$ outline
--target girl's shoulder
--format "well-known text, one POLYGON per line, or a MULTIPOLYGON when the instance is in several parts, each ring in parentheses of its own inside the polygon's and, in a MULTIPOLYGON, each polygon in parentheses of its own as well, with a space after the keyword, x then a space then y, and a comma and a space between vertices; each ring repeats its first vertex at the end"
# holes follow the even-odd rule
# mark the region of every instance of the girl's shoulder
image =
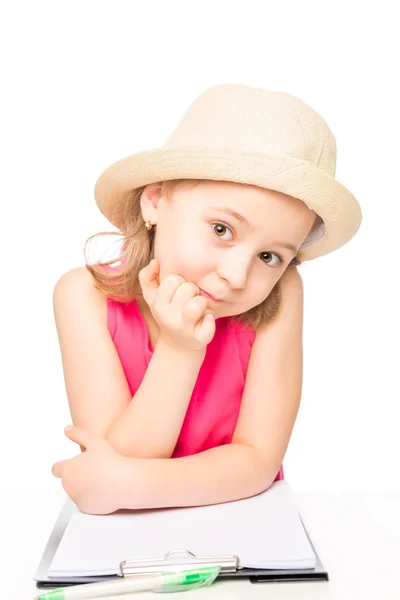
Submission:
POLYGON ((285 272, 281 278, 281 300, 278 313, 270 320, 255 330, 255 341, 254 348, 260 348, 263 353, 263 347, 271 345, 271 339, 274 344, 287 338, 288 340, 297 338, 301 339, 303 324, 304 296, 304 290, 303 281, 301 276, 297 269, 290 269, 285 272))
POLYGON ((90 293, 104 298, 104 295, 95 287, 95 283, 92 275, 85 266, 79 266, 71 269, 64 273, 57 281, 55 285, 54 292, 55 293, 62 291, 67 291, 70 293, 90 293))
POLYGON ((53 304, 56 320, 59 314, 74 311, 79 311, 83 316, 87 313, 95 312, 100 317, 106 320, 107 310, 107 297, 96 288, 94 279, 89 271, 83 266, 72 269, 66 272, 59 278, 54 287, 53 294, 53 304))

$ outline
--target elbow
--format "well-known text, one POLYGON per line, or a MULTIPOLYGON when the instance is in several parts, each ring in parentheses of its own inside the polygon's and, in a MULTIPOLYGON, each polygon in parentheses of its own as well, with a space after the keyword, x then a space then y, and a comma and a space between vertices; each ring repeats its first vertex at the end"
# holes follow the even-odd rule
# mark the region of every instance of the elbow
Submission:
POLYGON ((161 447, 155 443, 153 444, 149 442, 145 443, 143 441, 137 444, 136 444, 131 447, 132 456, 134 457, 148 459, 170 459, 172 456, 174 449, 175 448, 161 447))
POLYGON ((161 451, 157 449, 151 449, 153 448, 148 449, 141 447, 135 448, 137 447, 131 447, 127 448, 122 448, 119 452, 125 456, 132 458, 145 459, 171 459, 171 453, 161 451))
POLYGON ((106 431, 104 435, 104 437, 113 447, 117 452, 121 453, 120 442, 119 436, 115 435, 115 430, 113 425, 111 425, 106 431))
POLYGON ((120 435, 111 427, 106 434, 106 439, 113 447, 117 452, 123 456, 130 458, 156 459, 171 458, 173 450, 171 451, 165 449, 154 447, 155 446, 139 443, 135 443, 131 440, 122 440, 120 435))
POLYGON ((270 488, 275 481, 277 472, 271 470, 271 468, 266 461, 263 461, 263 465, 260 470, 258 474, 257 480, 259 489, 259 493, 264 492, 270 488))
POLYGON ((269 459, 258 449, 252 446, 246 444, 245 446, 251 457, 250 465, 252 466, 251 471, 251 477, 253 481, 255 490, 254 495, 264 492, 271 487, 275 480, 279 471, 279 466, 277 469, 275 464, 269 459))
POLYGON ((104 437, 117 452, 123 456, 132 458, 134 457, 130 450, 131 450, 128 444, 124 443, 124 440, 121 439, 121 436, 112 424, 107 430, 104 437))

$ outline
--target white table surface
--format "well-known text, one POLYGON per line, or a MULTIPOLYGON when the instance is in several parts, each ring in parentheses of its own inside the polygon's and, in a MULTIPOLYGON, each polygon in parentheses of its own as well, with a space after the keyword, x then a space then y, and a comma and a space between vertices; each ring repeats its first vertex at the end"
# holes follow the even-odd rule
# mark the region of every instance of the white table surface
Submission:
MULTIPOLYGON (((177 598, 184 599, 252 600, 269 599, 323 600, 328 599, 352 600, 373 598, 379 600, 400 598, 400 491, 372 491, 368 492, 318 492, 296 493, 299 511, 324 567, 328 572, 330 578, 329 582, 251 584, 247 579, 218 581, 208 588, 180 593, 168 593, 168 600, 177 598)), ((1 490, 0 495, 0 551, 1 569, 0 598, 7 600, 32 599, 38 592, 33 578, 52 529, 65 500, 64 492, 17 490, 1 490)), ((137 593, 137 600, 157 598, 152 592, 137 593)))

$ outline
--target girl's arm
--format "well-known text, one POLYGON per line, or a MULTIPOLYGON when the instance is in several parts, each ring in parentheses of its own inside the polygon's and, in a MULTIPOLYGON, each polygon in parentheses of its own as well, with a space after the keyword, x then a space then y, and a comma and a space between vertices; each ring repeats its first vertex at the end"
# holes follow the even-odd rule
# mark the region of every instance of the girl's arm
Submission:
POLYGON ((120 486, 121 508, 149 508, 202 505, 231 501, 255 495, 268 488, 274 481, 284 458, 298 412, 301 397, 302 375, 303 285, 297 269, 286 273, 282 281, 282 303, 278 315, 258 332, 254 341, 247 371, 245 387, 238 421, 231 444, 210 449, 195 455, 167 460, 126 460, 124 468, 124 476, 120 486))
POLYGON ((176 444, 204 355, 200 352, 181 353, 158 342, 140 387, 132 399, 123 369, 107 326, 107 303, 105 297, 95 288, 90 273, 84 268, 78 268, 65 273, 56 284, 53 297, 54 311, 61 352, 67 394, 73 424, 94 432, 109 440, 116 450, 125 456, 152 458, 170 458, 176 444))
POLYGON ((269 462, 258 449, 244 444, 232 443, 227 445, 216 447, 191 456, 168 459, 127 459, 121 471, 122 475, 118 486, 119 492, 118 507, 128 509, 137 509, 171 507, 198 506, 227 502, 253 496, 267 489, 273 482, 279 470, 275 468, 275 461, 273 456, 269 462))
POLYGON ((205 353, 201 352, 180 351, 169 346, 159 340, 142 381, 132 400, 107 431, 106 438, 121 454, 132 457, 155 458, 170 458, 177 442, 191 397, 205 353))

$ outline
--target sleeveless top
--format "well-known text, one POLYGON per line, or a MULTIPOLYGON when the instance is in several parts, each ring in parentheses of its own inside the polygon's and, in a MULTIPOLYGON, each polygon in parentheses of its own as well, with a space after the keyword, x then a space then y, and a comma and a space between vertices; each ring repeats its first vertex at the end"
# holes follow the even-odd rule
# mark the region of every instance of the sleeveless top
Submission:
MULTIPOLYGON (((195 454, 213 447, 231 443, 240 408, 248 362, 255 337, 255 331, 245 324, 233 322, 229 317, 223 317, 216 320, 216 329, 214 337, 207 347, 204 359, 197 378, 179 436, 171 458, 176 458, 195 454)), ((122 365, 131 393, 133 397, 141 383, 153 353, 146 323, 135 299, 129 302, 120 302, 107 298, 108 328, 122 365)), ((284 479, 282 466, 274 481, 284 479)))

